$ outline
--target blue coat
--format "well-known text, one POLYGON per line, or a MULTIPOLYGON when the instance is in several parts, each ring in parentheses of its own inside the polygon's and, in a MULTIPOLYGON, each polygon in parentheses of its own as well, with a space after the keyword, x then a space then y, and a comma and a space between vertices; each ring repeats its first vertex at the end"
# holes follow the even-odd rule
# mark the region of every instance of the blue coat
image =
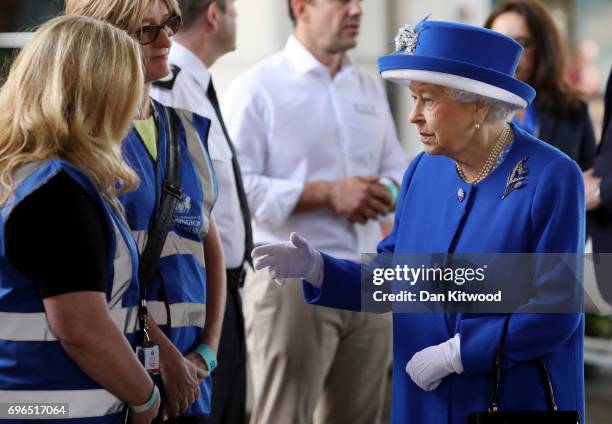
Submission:
MULTIPOLYGON (((514 127, 514 142, 506 158, 488 178, 473 186, 462 181, 456 171, 454 161, 446 157, 421 154, 415 158, 405 173, 398 202, 394 229, 379 245, 379 253, 485 252, 498 253, 549 253, 582 252, 584 237, 584 190, 580 170, 574 162, 558 150, 514 127), (508 176, 517 163, 526 156, 529 175, 528 183, 502 200, 508 176), (465 198, 460 202, 457 196, 458 188, 465 190, 465 198)), ((469 412, 486 411, 490 401, 489 389, 493 360, 507 315, 484 315, 451 313, 409 314, 393 313, 394 338, 393 395, 392 423, 465 423, 469 412), (406 364, 416 352, 449 339, 457 333, 461 336, 461 357, 465 373, 449 375, 435 391, 425 392, 413 383, 405 371, 406 364)), ((584 419, 583 354, 583 315, 578 313, 552 314, 523 314, 511 316, 504 352, 505 357, 500 396, 502 410, 545 410, 546 404, 534 358, 543 357, 548 368, 560 410, 577 410, 584 419)), ((307 303, 353 310, 361 308, 360 265, 349 261, 336 259, 324 254, 324 281, 320 290, 304 281, 304 292, 307 303)), ((544 284, 536 279, 535 286, 544 284)))

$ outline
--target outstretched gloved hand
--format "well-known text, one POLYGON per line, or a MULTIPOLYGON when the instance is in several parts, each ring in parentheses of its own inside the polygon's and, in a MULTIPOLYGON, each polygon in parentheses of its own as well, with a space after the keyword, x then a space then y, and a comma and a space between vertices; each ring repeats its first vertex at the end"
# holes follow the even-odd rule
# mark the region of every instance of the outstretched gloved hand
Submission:
POLYGON ((255 269, 260 270, 269 266, 271 275, 277 284, 284 285, 287 278, 301 278, 313 285, 320 288, 323 281, 323 260, 321 254, 310 247, 306 239, 294 232, 290 234, 290 242, 272 243, 257 247, 253 250, 252 254, 255 269))
POLYGON ((439 386, 443 378, 453 373, 461 374, 463 370, 460 351, 460 337, 457 333, 455 336, 447 341, 435 346, 428 347, 414 354, 406 366, 406 371, 415 384, 425 391, 433 391, 439 386))

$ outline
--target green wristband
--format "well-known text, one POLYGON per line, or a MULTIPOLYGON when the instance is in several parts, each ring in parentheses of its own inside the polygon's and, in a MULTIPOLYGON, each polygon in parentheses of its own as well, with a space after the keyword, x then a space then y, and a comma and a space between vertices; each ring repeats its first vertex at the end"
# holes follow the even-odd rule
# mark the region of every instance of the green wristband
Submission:
POLYGON ((129 407, 131 412, 137 413, 141 413, 146 411, 150 409, 154 405, 160 394, 157 385, 154 384, 153 390, 152 390, 148 400, 144 404, 138 405, 130 405, 129 407))
POLYGON ((212 373, 217 366, 218 365, 217 358, 213 351, 205 344, 200 344, 195 350, 202 358, 206 364, 210 373, 212 373))
POLYGON ((396 203, 399 196, 399 190, 396 184, 391 178, 387 177, 383 177, 379 179, 379 183, 385 187, 390 193, 392 199, 392 203, 396 203))

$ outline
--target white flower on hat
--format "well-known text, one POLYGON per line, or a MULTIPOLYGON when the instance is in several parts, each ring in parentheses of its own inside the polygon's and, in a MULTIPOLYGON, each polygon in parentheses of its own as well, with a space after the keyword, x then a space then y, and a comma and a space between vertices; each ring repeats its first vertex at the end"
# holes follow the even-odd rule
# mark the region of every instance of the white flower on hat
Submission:
POLYGON ((417 45, 419 33, 422 29, 423 25, 429 18, 432 14, 429 14, 418 22, 412 30, 408 24, 400 28, 398 34, 395 39, 396 52, 402 52, 411 55, 415 53, 417 45))
POLYGON ((418 37, 418 33, 411 29, 409 25, 405 25, 399 29, 399 31, 395 39, 396 52, 403 52, 406 54, 414 54, 417 45, 418 37))

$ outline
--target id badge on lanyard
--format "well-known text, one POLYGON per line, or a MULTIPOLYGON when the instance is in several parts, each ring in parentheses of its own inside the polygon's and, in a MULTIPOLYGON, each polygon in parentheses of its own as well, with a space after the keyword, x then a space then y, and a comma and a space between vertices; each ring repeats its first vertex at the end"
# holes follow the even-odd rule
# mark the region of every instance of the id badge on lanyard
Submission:
POLYGON ((139 360, 147 372, 151 375, 157 375, 160 371, 160 362, 159 345, 151 341, 146 317, 147 313, 146 301, 143 299, 141 303, 141 307, 139 310, 139 318, 144 335, 142 343, 136 347, 135 352, 139 360))

